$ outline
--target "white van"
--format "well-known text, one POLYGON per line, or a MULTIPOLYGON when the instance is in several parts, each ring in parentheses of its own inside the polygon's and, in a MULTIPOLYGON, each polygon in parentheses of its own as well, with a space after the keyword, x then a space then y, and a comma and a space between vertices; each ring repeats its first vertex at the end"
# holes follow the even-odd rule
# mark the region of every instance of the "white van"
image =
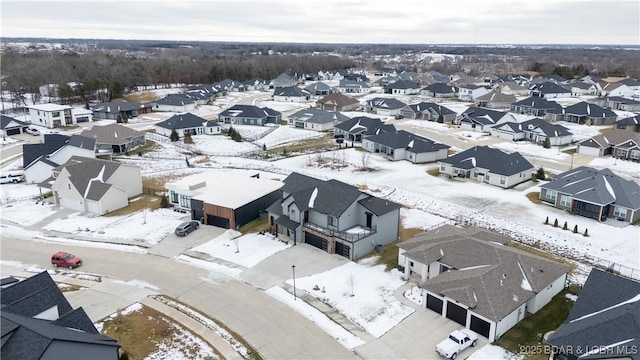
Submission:
POLYGON ((18 183, 24 181, 24 176, 22 173, 14 172, 12 173, 4 173, 0 174, 0 184, 11 183, 18 183))

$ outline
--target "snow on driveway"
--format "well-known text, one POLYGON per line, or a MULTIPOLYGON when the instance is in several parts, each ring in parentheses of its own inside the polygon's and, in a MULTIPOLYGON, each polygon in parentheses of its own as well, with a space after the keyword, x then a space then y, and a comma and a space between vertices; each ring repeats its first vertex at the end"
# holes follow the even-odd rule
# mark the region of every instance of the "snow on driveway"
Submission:
POLYGON ((270 234, 261 235, 256 233, 251 233, 244 235, 234 230, 227 230, 225 233, 206 243, 191 249, 193 251, 209 254, 210 256, 237 264, 247 268, 251 268, 263 260, 272 255, 289 247, 290 246, 280 241, 270 234))

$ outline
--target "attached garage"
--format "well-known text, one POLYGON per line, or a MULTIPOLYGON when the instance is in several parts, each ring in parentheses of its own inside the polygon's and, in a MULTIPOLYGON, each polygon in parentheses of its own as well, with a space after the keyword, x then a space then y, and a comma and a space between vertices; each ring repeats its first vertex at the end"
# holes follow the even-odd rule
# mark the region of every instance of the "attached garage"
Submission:
POLYGON ((10 129, 6 129, 5 131, 7 136, 16 135, 20 134, 21 132, 21 128, 12 128, 10 129))
POLYGON ((443 302, 444 301, 432 295, 428 294, 427 295, 427 300, 426 307, 438 313, 438 314, 442 314, 443 302))
POLYGON ((323 250, 323 251, 327 251, 328 249, 328 240, 321 237, 317 235, 307 232, 305 232, 304 235, 304 241, 308 244, 323 250))
POLYGON ((208 225, 229 229, 230 227, 230 219, 216 216, 214 215, 207 215, 206 218, 206 224, 208 225))
POLYGON ((490 323, 472 314, 470 320, 470 329, 481 335, 486 337, 489 338, 490 330, 491 326, 490 323))
POLYGON ((84 212, 84 207, 82 203, 82 200, 75 200, 69 197, 62 197, 64 198, 60 198, 60 207, 62 208, 69 209, 81 212, 84 212))
POLYGON ((335 253, 349 259, 351 259, 350 254, 351 247, 349 245, 338 242, 336 242, 336 244, 335 253))
POLYGON ((452 302, 448 301, 447 304, 446 317, 458 323, 463 326, 466 326, 467 310, 464 308, 452 302))

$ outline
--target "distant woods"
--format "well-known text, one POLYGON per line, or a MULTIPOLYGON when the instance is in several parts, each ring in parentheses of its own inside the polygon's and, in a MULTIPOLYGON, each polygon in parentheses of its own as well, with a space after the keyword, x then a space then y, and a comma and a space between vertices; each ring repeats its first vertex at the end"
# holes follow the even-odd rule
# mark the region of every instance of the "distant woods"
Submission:
POLYGON ((129 54, 110 54, 97 52, 84 54, 50 51, 23 53, 8 51, 2 55, 0 69, 3 81, 3 90, 7 90, 17 98, 28 96, 34 97, 34 102, 39 100, 39 86, 47 84, 57 84, 59 88, 59 97, 62 102, 87 102, 91 100, 108 101, 133 91, 139 86, 150 86, 167 87, 171 84, 205 84, 227 79, 242 81, 257 77, 267 80, 274 79, 283 72, 288 70, 307 73, 316 73, 320 70, 347 69, 354 66, 354 62, 346 58, 327 55, 227 55, 223 56, 183 54, 164 54, 160 52, 137 57, 129 54), (67 82, 81 83, 72 89, 67 82))

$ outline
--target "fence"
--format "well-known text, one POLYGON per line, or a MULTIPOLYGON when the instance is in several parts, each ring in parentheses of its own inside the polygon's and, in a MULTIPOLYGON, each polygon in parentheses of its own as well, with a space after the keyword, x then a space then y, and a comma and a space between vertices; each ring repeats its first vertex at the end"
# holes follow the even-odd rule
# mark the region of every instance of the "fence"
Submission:
MULTIPOLYGON (((564 252, 561 256, 581 263, 590 265, 633 280, 640 280, 640 269, 637 269, 595 256, 576 253, 564 252)), ((454 219, 447 220, 431 226, 424 231, 434 230, 442 226, 450 224, 451 225, 474 226, 498 232, 502 232, 479 220, 470 218, 466 216, 459 215, 454 219)), ((535 246, 534 242, 526 239, 522 237, 518 238, 513 236, 510 236, 513 240, 529 246, 535 246)))

